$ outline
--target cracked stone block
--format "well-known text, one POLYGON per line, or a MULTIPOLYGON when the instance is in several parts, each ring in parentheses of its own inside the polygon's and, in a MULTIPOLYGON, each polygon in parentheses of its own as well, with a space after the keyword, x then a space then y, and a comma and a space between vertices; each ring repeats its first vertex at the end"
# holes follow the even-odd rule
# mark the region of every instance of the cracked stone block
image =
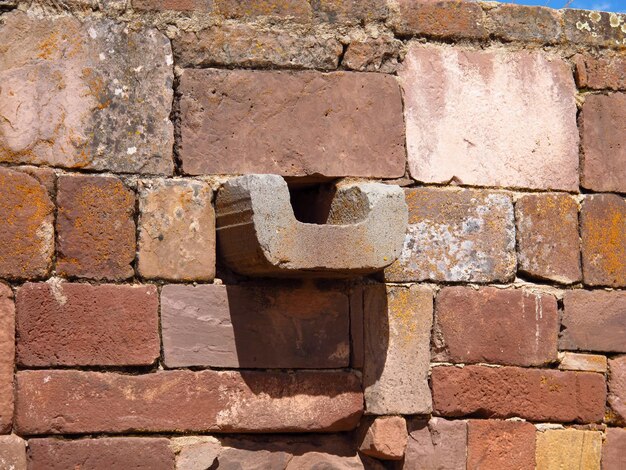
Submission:
MULTIPOLYGON (((37 470, 36 467, 29 466, 27 462, 26 447, 26 441, 15 435, 8 435, 4 436, 0 436, 0 468, 7 470, 27 470, 27 468, 34 470, 37 470)), ((45 470, 50 470, 49 467, 45 470)))
POLYGON ((88 19, 83 23, 71 16, 40 18, 21 12, 13 12, 3 16, 3 23, 0 27, 0 40, 3 50, 0 61, 0 162, 42 164, 59 167, 155 174, 172 174, 173 125, 169 119, 173 95, 173 60, 169 39, 155 29, 132 30, 128 25, 105 19, 88 19))
POLYGON ((282 177, 275 175, 249 175, 228 180, 217 195, 217 231, 219 247, 222 258, 230 268, 241 274, 257 276, 344 276, 365 274, 380 270, 394 261, 400 253, 407 219, 407 210, 403 192, 399 187, 375 183, 350 183, 338 186, 325 224, 304 223, 296 219, 287 184, 282 177))
POLYGON ((13 293, 8 285, 0 283, 0 433, 5 433, 10 432, 13 420, 14 398, 13 390, 14 386, 15 331, 15 308, 13 298, 13 293))
POLYGON ((573 470, 579 469, 592 470, 600 470, 601 466, 602 438, 602 433, 598 431, 593 431, 573 429, 558 429, 537 432, 536 441, 536 470, 550 470, 554 469, 573 470))

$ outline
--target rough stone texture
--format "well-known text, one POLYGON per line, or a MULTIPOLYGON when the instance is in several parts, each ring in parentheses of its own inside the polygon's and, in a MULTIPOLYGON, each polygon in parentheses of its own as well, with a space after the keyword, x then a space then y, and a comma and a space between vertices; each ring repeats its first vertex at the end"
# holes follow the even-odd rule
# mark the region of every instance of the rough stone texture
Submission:
POLYGON ((623 470, 625 461, 624 459, 626 455, 626 429, 608 428, 606 431, 606 436, 602 450, 602 470, 623 470))
POLYGON ((405 419, 400 416, 388 416, 371 419, 361 424, 359 440, 359 451, 372 457, 382 460, 401 460, 404 455, 408 440, 407 425, 405 419))
POLYGON ((259 368, 340 368, 349 366, 350 356, 349 327, 349 297, 338 290, 319 289, 314 286, 292 286, 273 283, 262 285, 240 285, 236 286, 210 285, 191 286, 177 285, 163 286, 161 296, 161 315, 164 361, 168 367, 180 367, 197 366, 259 368))
POLYGON ((492 50, 482 51, 413 43, 398 74, 404 93, 408 161, 411 176, 419 181, 435 183, 455 182, 470 185, 517 187, 539 189, 578 190, 578 131, 576 123, 575 87, 570 67, 563 60, 542 52, 492 50))
POLYGON ((595 56, 584 54, 579 54, 573 57, 575 68, 575 76, 577 84, 580 88, 587 88, 599 90, 605 89, 622 90, 626 90, 626 57, 622 54, 606 54, 599 56, 595 56))
POLYGON ((140 185, 139 208, 140 212, 139 233, 138 272, 142 277, 166 279, 170 280, 203 281, 212 280, 215 276, 215 215, 212 203, 212 190, 206 182, 185 180, 168 180, 143 181, 140 185))
POLYGON ((384 20, 388 13, 387 2, 383 0, 317 0, 311 2, 317 19, 329 23, 366 24, 370 22, 384 20))
POLYGON ((597 431, 590 431, 571 429, 560 429, 537 432, 536 443, 536 470, 550 470, 554 469, 565 470, 576 470, 580 469, 591 470, 600 470, 602 443, 602 433, 597 431))
POLYGON ((607 373, 607 360, 606 356, 580 353, 565 352, 563 353, 559 353, 559 363, 558 368, 561 370, 586 371, 603 373, 607 373))
POLYGON ((583 10, 565 9, 562 14, 564 28, 565 38, 567 42, 585 44, 595 46, 622 48, 626 43, 626 15, 615 13, 583 10))
POLYGON ((307 0, 291 0, 287 1, 265 0, 213 0, 213 6, 217 13, 226 18, 233 19, 247 18, 247 19, 264 17, 285 19, 287 18, 297 21, 310 21, 312 18, 312 8, 310 4, 307 0))
POLYGON ((433 309, 433 293, 430 287, 414 285, 408 287, 398 286, 370 285, 365 287, 364 295, 365 357, 363 376, 366 409, 366 413, 378 415, 399 414, 428 414, 432 409, 431 393, 428 384, 428 374, 430 358, 429 348, 433 309))
POLYGON ((55 193, 56 189, 56 177, 55 170, 51 168, 45 167, 40 167, 29 165, 22 165, 13 168, 29 175, 36 179, 47 191, 51 198, 52 198, 55 193))
POLYGON ((403 176, 405 168, 404 137, 401 94, 394 77, 382 74, 356 74, 341 72, 327 74, 311 71, 304 72, 227 70, 185 70, 180 84, 182 121, 180 153, 184 171, 189 174, 212 174, 271 173, 286 176, 323 175, 327 177, 346 176, 385 177, 390 178, 403 176), (294 122, 307 123, 307 126, 293 126, 294 122))
POLYGON ((362 369, 364 365, 364 345, 365 341, 364 322, 364 304, 365 288, 361 285, 353 285, 350 291, 350 329, 351 351, 351 367, 355 369, 362 369))
POLYGON ((421 420, 409 420, 409 439, 404 462, 401 468, 405 470, 453 470, 466 468, 467 442, 467 422, 458 420, 450 421, 440 418, 434 417, 429 421, 421 420))
POLYGON ((506 41, 512 41, 535 42, 543 44, 553 44, 559 42, 562 36, 560 14, 552 8, 510 4, 501 4, 487 10, 487 16, 491 32, 496 37, 506 41))
MULTIPOLYGON (((39 183, 35 178, 25 173, 7 168, 0 168, 0 237, 0 278, 22 279, 44 277, 50 269, 54 247, 53 206, 46 188, 39 183)), ((0 122, 0 137, 2 132, 0 122)))
POLYGON ((58 206, 57 225, 58 236, 57 257, 57 272, 63 276, 115 280, 124 280, 135 274, 131 265, 135 256, 135 223, 133 219, 135 210, 135 197, 133 192, 124 185, 120 179, 113 177, 82 175, 64 175, 59 177, 57 201, 58 206))
POLYGON ((173 470, 175 462, 173 451, 169 448, 169 439, 159 438, 145 438, 129 437, 127 438, 108 438, 69 440, 64 440, 49 438, 29 440, 29 470, 102 470, 121 469, 144 470, 173 470))
POLYGON ((582 260, 584 283, 588 285, 602 285, 614 287, 622 287, 626 286, 626 227, 626 200, 618 195, 606 194, 586 195, 582 205, 581 216, 582 260))
POLYGON ((219 191, 216 202, 218 237, 221 257, 232 270, 242 274, 256 276, 345 276, 369 273, 380 270, 392 263, 400 253, 407 216, 407 208, 402 190, 396 186, 374 183, 356 183, 339 186, 331 205, 327 224, 301 223, 294 214, 287 183, 279 175, 248 175, 227 181, 219 191))
POLYGON ((484 24, 484 15, 481 7, 477 3, 453 0, 443 1, 429 1, 419 2, 412 0, 396 0, 394 9, 389 22, 395 33, 402 36, 421 35, 437 38, 462 38, 485 39, 490 36, 484 24))
POLYGON ((9 435, 5 436, 0 436, 0 468, 7 470, 27 470, 26 443, 23 439, 15 435, 9 435))
POLYGON ((483 418, 500 418, 519 417, 534 421, 587 423, 602 421, 606 396, 605 378, 601 374, 586 372, 575 372, 507 367, 494 368, 485 366, 470 365, 463 368, 448 366, 433 367, 431 378, 434 407, 436 413, 448 417, 458 417, 468 415, 483 418))
POLYGON ((525 366, 540 366, 556 360, 559 328, 559 319, 556 298, 548 294, 536 294, 519 289, 501 289, 493 287, 483 287, 477 290, 472 287, 446 287, 440 291, 436 299, 435 322, 433 337, 433 360, 442 362, 465 363, 475 363, 479 362, 525 366))
POLYGON ((151 432, 326 432, 353 430, 358 423, 362 412, 363 398, 359 377, 349 372, 265 372, 171 371, 139 375, 132 375, 64 370, 34 370, 17 372, 16 431, 21 434, 61 434, 151 432))
POLYGON ((0 161, 33 163, 70 168, 82 168, 123 172, 172 174, 173 125, 169 119, 172 101, 173 63, 169 39, 154 29, 131 30, 123 23, 116 23, 107 19, 88 19, 83 23, 71 16, 42 19, 20 12, 13 12, 3 16, 4 25, 0 26, 0 41, 3 53, 0 59, 0 81, 3 85, 0 94, 0 161))
POLYGON ((531 423, 516 421, 482 420, 470 420, 468 424, 468 444, 467 469, 500 469, 509 468, 519 470, 535 470, 535 427, 531 423))
POLYGON ((186 436, 171 439, 170 444, 176 455, 176 470, 205 470, 211 467, 214 463, 222 449, 220 441, 214 437, 210 436, 186 436))
POLYGON ((626 193, 626 93, 617 93, 609 95, 588 95, 585 100, 580 117, 581 140, 582 144, 581 183, 583 187, 596 191, 619 192, 626 193))
MULTIPOLYGON (((6 433, 10 432, 13 418, 14 396, 13 392, 15 345, 15 309, 13 299, 13 294, 10 287, 0 282, 0 433, 6 433)), ((0 449, 0 456, 3 454, 0 449)))
POLYGON ((529 194, 521 197, 515 204, 516 225, 517 229, 518 271, 535 278, 550 280, 566 284, 578 282, 582 279, 580 260, 580 245, 578 227, 578 204, 571 196, 564 194, 529 194))
POLYGON ((17 291, 16 299, 17 361, 20 365, 29 367, 150 365, 159 357, 160 348, 158 310, 159 304, 156 286, 98 285, 52 282, 48 283, 27 283, 17 291))
POLYGON ((626 336, 626 292, 615 291, 609 292, 598 290, 591 291, 579 290, 565 291, 563 299, 564 307, 562 318, 562 330, 559 345, 559 349, 607 352, 621 352, 626 353, 626 344, 623 340, 626 336))
POLYGON ((387 73, 391 73, 396 70, 398 63, 400 50, 402 46, 402 42, 390 37, 381 37, 352 41, 349 46, 343 58, 342 65, 349 69, 359 71, 367 71, 371 72, 376 71, 387 73))
POLYGON ((208 28, 197 32, 184 32, 173 40, 174 55, 177 65, 184 67, 231 66, 265 68, 274 67, 297 69, 310 69, 331 70, 336 69, 343 50, 341 43, 334 38, 309 33, 295 34, 285 29, 273 28, 269 29, 261 28, 246 24, 226 24, 219 27, 208 28))
POLYGON ((609 390, 608 403, 616 418, 621 424, 626 425, 626 356, 619 356, 608 361, 609 369, 609 377, 608 386, 609 390))
POLYGON ((510 280, 514 275, 516 266, 515 253, 515 233, 513 207, 510 196, 496 192, 467 189, 416 188, 404 190, 409 210, 409 223, 401 255, 397 261, 385 270, 385 279, 394 282, 427 280, 461 282, 485 282, 510 280))

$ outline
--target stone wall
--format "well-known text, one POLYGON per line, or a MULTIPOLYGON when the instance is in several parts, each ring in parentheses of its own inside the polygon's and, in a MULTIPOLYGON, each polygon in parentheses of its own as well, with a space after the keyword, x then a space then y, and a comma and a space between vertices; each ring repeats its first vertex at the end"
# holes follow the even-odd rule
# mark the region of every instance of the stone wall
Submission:
MULTIPOLYGON (((0 0, 0 432, 0 467, 4 469, 376 469, 624 469, 626 456, 626 15, 461 1, 335 0, 0 0), (299 209, 315 213, 330 186, 375 181, 403 187, 408 209, 408 226, 399 258, 382 272, 348 277, 276 278, 240 275, 226 264, 216 241, 215 194, 233 177, 257 172, 285 176, 299 209)), ((379 250, 376 244, 341 254, 357 263, 364 250, 379 250)))

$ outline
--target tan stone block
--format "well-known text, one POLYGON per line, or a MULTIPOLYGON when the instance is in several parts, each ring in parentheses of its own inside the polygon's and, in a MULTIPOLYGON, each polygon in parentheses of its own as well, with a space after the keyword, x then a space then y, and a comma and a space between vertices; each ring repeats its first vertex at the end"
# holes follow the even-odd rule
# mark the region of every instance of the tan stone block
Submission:
POLYGON ((606 373, 607 369, 607 356, 590 354, 567 352, 559 353, 559 363, 558 368, 562 370, 587 371, 603 373, 606 373))
POLYGON ((587 431, 572 429, 559 429, 537 432, 536 449, 536 470, 600 470, 600 466, 602 446, 602 433, 598 431, 587 431))

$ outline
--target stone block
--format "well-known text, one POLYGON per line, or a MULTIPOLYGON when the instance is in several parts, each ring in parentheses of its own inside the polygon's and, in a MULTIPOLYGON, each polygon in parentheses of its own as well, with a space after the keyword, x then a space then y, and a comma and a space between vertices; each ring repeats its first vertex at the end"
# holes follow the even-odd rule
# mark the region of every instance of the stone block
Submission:
POLYGON ((550 470, 554 469, 567 470, 583 469, 588 470, 600 470, 602 443, 602 433, 597 431, 591 431, 572 429, 559 429, 538 432, 536 442, 536 470, 550 470))
POLYGON ((366 455, 382 460, 401 460, 404 455, 408 440, 407 425, 405 419, 400 416, 385 416, 367 420, 361 424, 361 428, 359 431, 359 451, 366 455))
POLYGON ((602 465, 602 470, 623 470, 625 461, 626 451, 626 429, 612 428, 608 428, 606 431, 606 436, 602 450, 602 457, 601 461, 602 465))
POLYGON ((7 435, 5 436, 0 436, 0 468, 8 470, 26 470, 32 466, 28 466, 26 451, 26 441, 15 435, 7 435))
POLYGON ((468 424, 468 446, 467 469, 488 469, 509 468, 519 470, 535 470, 535 426, 531 423, 520 421, 480 420, 470 420, 468 424))
POLYGON ((410 435, 404 461, 399 468, 403 470, 453 470, 466 468, 467 446, 467 422, 460 420, 451 421, 436 417, 432 417, 429 421, 418 419, 409 420, 409 429, 410 435))
POLYGON ((609 388, 608 403, 617 421, 626 426, 626 356, 618 356, 608 361, 609 371, 608 390, 609 388))
MULTIPOLYGON (((14 398, 15 340, 15 310, 13 298, 13 293, 10 287, 0 282, 0 433, 7 433, 11 431, 13 419, 14 403, 14 398)), ((8 449, 12 449, 15 445, 7 443, 8 449)), ((0 451, 0 458, 4 452, 0 451)), ((12 451, 7 456, 12 455, 12 451)))
POLYGON ((607 360, 606 356, 590 354, 568 352, 559 353, 559 363, 558 368, 561 370, 586 371, 602 373, 603 374, 607 372, 607 360))

